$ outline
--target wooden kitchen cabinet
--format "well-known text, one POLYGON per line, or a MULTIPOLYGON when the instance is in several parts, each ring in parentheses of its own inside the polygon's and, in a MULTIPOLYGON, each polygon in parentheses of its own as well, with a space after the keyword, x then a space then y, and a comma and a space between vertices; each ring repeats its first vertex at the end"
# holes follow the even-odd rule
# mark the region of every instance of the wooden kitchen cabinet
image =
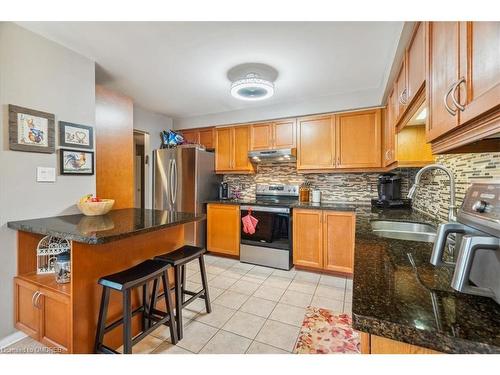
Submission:
POLYGON ((248 152, 250 148, 250 126, 237 126, 233 127, 216 128, 215 153, 215 164, 217 173, 253 173, 255 170, 248 157, 248 152))
POLYGON ((351 212, 323 211, 323 268, 326 270, 352 274, 353 270, 354 256, 355 222, 355 214, 351 212))
POLYGON ((412 38, 406 52, 406 73, 407 77, 406 92, 406 99, 407 105, 410 105, 416 97, 416 96, 424 86, 425 82, 425 28, 423 22, 418 22, 412 38))
POLYGON ((294 265, 321 270, 326 270, 348 274, 352 274, 353 269, 355 231, 355 213, 335 211, 303 209, 293 209, 293 261, 294 265))
POLYGON ((296 147, 296 119, 286 119, 276 122, 260 123, 251 125, 251 150, 272 150, 277 149, 292 148, 296 147))
POLYGON ((323 214, 321 210, 293 209, 293 261, 294 265, 320 269, 323 267, 323 259, 322 218, 323 214))
POLYGON ((459 40, 460 22, 429 22, 427 25, 427 54, 428 52, 427 101, 429 108, 427 126, 427 140, 431 141, 456 128, 459 124, 460 113, 454 106, 450 96, 453 85, 459 81, 459 40))
POLYGON ((185 130, 181 131, 181 133, 184 138, 186 142, 195 144, 199 144, 199 133, 198 131, 194 129, 195 130, 185 130))
MULTIPOLYGON (((15 326, 32 337, 36 340, 51 348, 56 348, 62 352, 66 353, 71 351, 71 318, 70 299, 69 295, 45 288, 36 283, 28 281, 19 277, 14 278, 15 292, 15 326)), ((53 277, 53 275, 48 275, 48 277, 53 277)))
POLYGON ((240 242, 240 210, 238 205, 222 204, 207 204, 207 251, 235 256, 239 256, 240 242))
POLYGON ((346 168, 350 169, 361 168, 374 168, 381 167, 381 109, 370 110, 346 113, 342 113, 335 116, 336 120, 336 168, 346 168))
POLYGON ((199 143, 204 146, 208 150, 212 150, 215 148, 214 135, 214 128, 209 128, 205 129, 200 129, 199 132, 199 143))
POLYGON ((297 119, 297 170, 318 170, 331 169, 335 168, 335 116, 331 115, 316 116, 297 119))
POLYGON ((406 87, 406 62, 404 59, 396 78, 395 84, 397 105, 397 117, 398 121, 401 119, 406 109, 407 88, 406 87))
POLYGON ((360 334, 361 354, 440 354, 442 353, 430 349, 406 343, 371 334, 363 332, 359 332, 360 334))
POLYGON ((382 112, 383 124, 383 142, 382 159, 382 163, 383 167, 387 167, 392 164, 396 161, 396 138, 395 119, 394 119, 390 102, 393 98, 393 91, 389 96, 387 108, 382 112))

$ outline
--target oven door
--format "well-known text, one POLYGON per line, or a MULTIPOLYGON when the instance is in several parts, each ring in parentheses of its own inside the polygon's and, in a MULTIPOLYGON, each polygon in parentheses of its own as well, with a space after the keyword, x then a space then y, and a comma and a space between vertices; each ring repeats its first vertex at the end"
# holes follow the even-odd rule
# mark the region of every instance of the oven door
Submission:
POLYGON ((282 207, 243 206, 240 209, 242 220, 251 210, 251 215, 258 220, 253 234, 245 233, 244 226, 241 224, 241 243, 277 248, 286 250, 290 250, 291 246, 291 232, 290 209, 282 207))

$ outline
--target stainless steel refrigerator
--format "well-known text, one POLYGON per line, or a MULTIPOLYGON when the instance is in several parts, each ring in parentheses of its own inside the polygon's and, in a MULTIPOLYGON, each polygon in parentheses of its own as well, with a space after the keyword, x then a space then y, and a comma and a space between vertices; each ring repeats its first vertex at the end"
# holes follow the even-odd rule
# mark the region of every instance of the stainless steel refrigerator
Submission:
MULTIPOLYGON (((218 188, 221 178, 215 174, 215 162, 214 153, 203 150, 194 146, 180 146, 175 148, 155 150, 153 154, 153 209, 198 213, 206 213, 206 200, 216 199, 218 195, 218 188)), ((198 222, 185 225, 185 242, 195 246, 206 247, 206 220, 198 222)))

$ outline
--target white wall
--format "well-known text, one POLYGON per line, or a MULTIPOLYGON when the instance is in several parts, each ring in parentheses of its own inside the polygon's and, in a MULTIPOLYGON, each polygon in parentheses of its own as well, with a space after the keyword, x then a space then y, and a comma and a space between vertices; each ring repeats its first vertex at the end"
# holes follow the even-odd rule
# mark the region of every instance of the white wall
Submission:
POLYGON ((87 193, 95 193, 95 176, 58 176, 56 183, 36 183, 36 166, 55 167, 58 172, 58 153, 46 154, 10 151, 8 141, 8 103, 55 114, 56 124, 56 149, 58 145, 58 121, 61 120, 94 126, 95 120, 95 66, 93 61, 12 23, 0 22, 0 119, 1 123, 0 142, 0 311, 0 338, 8 335, 14 331, 13 322, 13 291, 12 280, 16 270, 16 232, 7 228, 7 221, 74 213, 78 212, 74 204, 79 197, 87 193))
POLYGON ((379 89, 371 89, 356 92, 346 93, 305 101, 288 102, 264 106, 252 107, 242 110, 232 111, 199 116, 180 118, 174 118, 174 129, 180 129, 250 122, 273 119, 339 111, 371 107, 380 105, 379 89))
POLYGON ((149 157, 149 161, 145 172, 146 176, 145 191, 146 189, 145 202, 145 208, 152 208, 152 152, 160 147, 161 143, 160 132, 163 130, 173 129, 173 120, 165 115, 149 111, 134 104, 134 130, 139 130, 149 134, 149 142, 146 142, 145 147, 145 152, 149 157))

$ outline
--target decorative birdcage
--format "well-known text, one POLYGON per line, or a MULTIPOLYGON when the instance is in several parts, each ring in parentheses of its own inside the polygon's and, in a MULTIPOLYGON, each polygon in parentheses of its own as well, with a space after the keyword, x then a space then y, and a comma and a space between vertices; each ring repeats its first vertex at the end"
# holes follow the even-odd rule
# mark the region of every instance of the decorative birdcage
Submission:
POLYGON ((69 252, 71 246, 70 241, 65 239, 52 236, 45 236, 39 243, 37 247, 37 274, 41 274, 54 273, 54 266, 57 255, 64 252, 69 252))

